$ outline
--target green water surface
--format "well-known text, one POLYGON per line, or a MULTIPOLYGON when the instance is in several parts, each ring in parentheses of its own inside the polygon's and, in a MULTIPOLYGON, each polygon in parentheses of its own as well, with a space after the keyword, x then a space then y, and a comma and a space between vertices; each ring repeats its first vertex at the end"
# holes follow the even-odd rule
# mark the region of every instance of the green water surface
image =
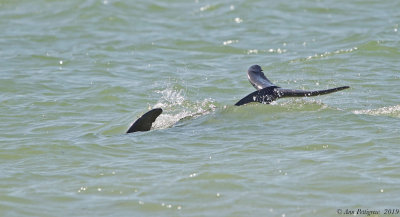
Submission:
POLYGON ((298 1, 226 0, 208 1, 204 0, 132 1, 104 0, 63 1, 45 0, 0 0, 0 216, 308 216, 351 216, 345 213, 360 210, 380 212, 376 216, 385 216, 385 209, 394 209, 394 216, 400 216, 400 166, 400 39, 399 35, 400 1, 355 1, 302 0, 298 1), (352 88, 337 93, 311 98, 283 99, 269 105, 257 104, 235 107, 234 103, 254 90, 247 80, 246 70, 252 64, 260 64, 271 82, 286 88, 315 90, 347 85, 352 88), (125 131, 136 118, 155 106, 165 110, 155 123, 152 131, 126 135, 125 131))

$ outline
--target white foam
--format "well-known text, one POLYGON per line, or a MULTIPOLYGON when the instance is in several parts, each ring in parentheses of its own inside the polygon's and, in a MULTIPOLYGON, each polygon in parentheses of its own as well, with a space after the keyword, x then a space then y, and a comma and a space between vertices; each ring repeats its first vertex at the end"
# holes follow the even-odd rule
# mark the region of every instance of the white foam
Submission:
POLYGON ((396 117, 400 117, 400 105, 394 105, 396 106, 392 106, 384 107, 376 109, 358 110, 353 111, 354 114, 365 114, 377 116, 384 115, 392 116, 396 117))
POLYGON ((161 95, 161 99, 151 108, 162 108, 163 112, 157 119, 154 123, 153 126, 154 129, 160 129, 167 128, 172 126, 180 120, 184 118, 191 117, 196 117, 207 114, 215 110, 216 106, 212 103, 215 101, 210 98, 203 99, 202 101, 198 101, 192 102, 186 99, 186 92, 182 89, 178 90, 169 87, 163 90, 155 91, 161 95))

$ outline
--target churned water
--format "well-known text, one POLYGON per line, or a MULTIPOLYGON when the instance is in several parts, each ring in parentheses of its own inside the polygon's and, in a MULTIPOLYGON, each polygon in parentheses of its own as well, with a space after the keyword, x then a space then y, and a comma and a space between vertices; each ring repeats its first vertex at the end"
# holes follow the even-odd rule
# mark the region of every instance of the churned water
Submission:
POLYGON ((60 1, 46 0, 0 0, 0 216, 309 216, 349 216, 352 212, 361 216, 399 216, 400 202, 400 72, 399 1, 328 0, 272 1, 253 0, 129 1, 107 0, 60 1), (336 93, 312 98, 282 99, 270 105, 257 104, 235 107, 234 103, 254 90, 247 80, 246 69, 253 64, 261 65, 269 80, 282 87, 296 89, 322 89, 345 85, 352 88, 336 93), (155 123, 153 131, 130 134, 124 133, 136 118, 155 106, 163 108, 164 112, 155 123))

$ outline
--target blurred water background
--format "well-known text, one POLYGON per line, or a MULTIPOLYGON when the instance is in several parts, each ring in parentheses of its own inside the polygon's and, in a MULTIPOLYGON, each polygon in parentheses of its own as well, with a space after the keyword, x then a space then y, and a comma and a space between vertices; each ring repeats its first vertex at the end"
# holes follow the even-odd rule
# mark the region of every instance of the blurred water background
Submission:
POLYGON ((384 209, 400 208, 400 147, 400 72, 399 1, 327 0, 272 1, 254 0, 129 1, 107 0, 60 1, 50 0, 0 0, 0 216, 303 216, 338 216, 337 210, 380 210, 379 216, 384 216, 384 209), (259 64, 272 82, 285 88, 314 90, 349 85, 351 89, 328 95, 311 98, 283 99, 270 105, 254 104, 238 107, 232 105, 255 89, 247 82, 246 71, 252 64, 259 64), (125 131, 136 118, 153 107, 162 107, 164 112, 156 122, 152 131, 126 135, 125 131))

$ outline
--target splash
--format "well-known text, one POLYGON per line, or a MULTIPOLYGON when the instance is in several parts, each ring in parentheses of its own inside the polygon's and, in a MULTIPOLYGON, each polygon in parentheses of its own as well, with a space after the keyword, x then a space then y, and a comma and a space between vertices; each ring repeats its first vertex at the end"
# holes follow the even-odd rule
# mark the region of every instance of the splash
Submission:
POLYGON ((192 102, 186 99, 186 92, 182 89, 176 89, 169 87, 165 89, 157 91, 155 92, 161 94, 161 99, 151 108, 161 108, 165 111, 157 119, 153 125, 153 129, 160 129, 167 128, 172 126, 182 119, 191 118, 196 118, 196 117, 208 114, 211 112, 215 111, 216 107, 214 104, 214 100, 210 98, 203 99, 202 101, 198 101, 192 102))
POLYGON ((400 118, 400 105, 394 105, 396 106, 392 106, 384 107, 376 109, 358 110, 353 111, 354 114, 364 114, 376 116, 387 116, 396 117, 400 118))

